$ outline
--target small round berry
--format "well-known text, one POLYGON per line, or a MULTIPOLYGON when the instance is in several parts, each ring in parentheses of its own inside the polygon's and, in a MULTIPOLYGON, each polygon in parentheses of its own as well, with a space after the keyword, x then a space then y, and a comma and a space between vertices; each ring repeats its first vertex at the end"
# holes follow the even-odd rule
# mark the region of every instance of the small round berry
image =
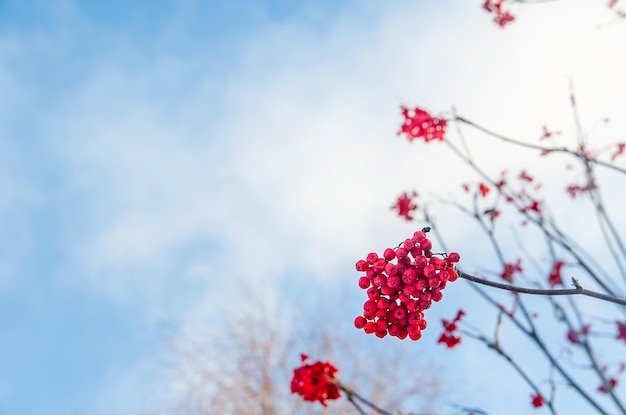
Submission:
POLYGON ((392 263, 387 263, 384 270, 387 275, 390 276, 398 275, 399 273, 399 271, 398 266, 392 263))
POLYGON ((418 303, 419 307, 421 310, 425 310, 429 309, 431 305, 431 301, 420 300, 418 303))
POLYGON ((380 309, 377 309, 374 315, 378 318, 386 318, 387 315, 387 311, 388 310, 379 308, 380 309))
POLYGON ((376 330, 376 325, 375 323, 370 321, 371 322, 367 322, 364 327, 364 331, 368 334, 371 334, 375 332, 376 330))
POLYGON ((367 322, 367 320, 362 316, 357 316, 354 321, 354 324, 357 329, 361 329, 364 328, 367 322))
POLYGON ((389 285, 386 285, 381 287, 381 294, 391 296, 395 294, 397 290, 388 286, 389 285))
POLYGON ((397 307, 394 311, 394 316, 399 320, 405 319, 407 316, 407 310, 403 307, 397 307))
POLYGON ((363 276, 359 278, 358 284, 361 289, 365 289, 369 288, 370 284, 370 279, 365 276, 363 276))
POLYGON ((415 246, 414 241, 411 239, 406 239, 403 244, 404 249, 405 249, 408 251, 412 250, 415 246))
POLYGON ((433 302, 437 302, 441 300, 443 296, 443 293, 440 291, 434 291, 433 290, 431 299, 433 302))
POLYGON ((378 308, 375 301, 371 300, 369 300, 365 302, 363 308, 365 312, 370 314, 375 313, 378 308))
POLYGON ((420 248, 424 251, 431 251, 432 249, 432 243, 429 239, 425 239, 425 240, 420 242, 420 248))
POLYGON ((389 277, 387 281, 387 285, 389 288, 396 289, 401 289, 402 281, 400 277, 396 275, 389 277))
POLYGON ((418 302, 415 300, 411 300, 406 303, 406 309, 410 312, 416 312, 420 310, 418 302))
POLYGON ((383 330, 385 331, 376 331, 375 334, 378 338, 384 338, 387 334, 387 330, 383 330))
POLYGON ((425 276, 428 278, 435 277, 436 275, 435 267, 431 264, 429 264, 424 267, 423 272, 424 276, 425 276))
POLYGON ((383 255, 385 259, 389 261, 393 260, 396 256, 396 255, 395 251, 391 248, 386 248, 383 254, 383 255))
POLYGON ((378 253, 372 252, 367 255, 366 260, 369 264, 374 264, 379 258, 377 254, 378 253))
POLYGON ((409 313, 407 317, 407 321, 410 327, 411 326, 417 326, 421 320, 422 321, 423 321, 420 317, 418 313, 409 313))
POLYGON ((440 282, 439 278, 435 276, 435 277, 428 278, 428 284, 430 288, 435 288, 439 287, 441 282, 440 282))
POLYGON ((387 263, 384 259, 378 259, 374 262, 373 266, 374 270, 379 273, 384 271, 387 263))
POLYGON ((424 319, 420 319, 418 323, 418 326, 420 330, 425 330, 427 326, 427 321, 424 319))
POLYGON ((405 285, 402 290, 403 293, 409 296, 415 294, 416 290, 415 286, 413 285, 405 285))
POLYGON ((428 260, 426 256, 425 255, 421 255, 417 257, 415 257, 415 267, 418 269, 422 269, 428 264, 428 260))
MULTIPOLYGON (((407 293, 403 290, 398 296, 399 301, 402 303, 406 303, 411 300, 411 295, 407 293)), ((405 288, 407 288, 406 286, 405 288)))
POLYGON ((415 232, 413 236, 413 241, 417 244, 421 244, 421 242, 427 239, 426 235, 424 232, 420 231, 416 232, 415 232))
POLYGON ((370 287, 367 291, 368 298, 371 300, 377 300, 380 296, 380 289, 376 287, 370 287))
POLYGON ((424 278, 420 278, 416 281, 415 286, 416 290, 419 291, 423 291, 428 285, 428 281, 424 278))
POLYGON ((369 269, 369 263, 364 260, 358 260, 356 264, 356 270, 360 272, 365 271, 368 269, 369 269))
POLYGON ((397 337, 400 332, 400 329, 398 325, 394 324, 390 326, 388 330, 388 334, 391 336, 397 337))
POLYGON ((390 301, 388 298, 384 297, 380 297, 376 302, 378 309, 387 309, 389 306, 390 301))
POLYGON ((388 326, 388 324, 386 320, 380 319, 376 322, 376 327, 377 331, 386 331, 388 326))
POLYGON ((402 282, 407 285, 415 284, 417 277, 417 276, 416 272, 412 269, 406 269, 402 274, 402 282))
POLYGON ((443 267, 445 263, 446 262, 442 259, 438 257, 432 257, 430 260, 430 265, 432 265, 433 266, 435 270, 441 270, 443 267))
POLYGON ((448 258, 447 258, 450 263, 456 263, 460 261, 460 255, 456 252, 451 252, 448 256, 448 258))
POLYGON ((396 252, 396 256, 398 260, 398 262, 406 262, 409 260, 408 256, 408 252, 406 249, 402 248, 398 248, 396 252))
POLYGON ((416 341, 420 339, 422 335, 421 331, 418 327, 414 326, 409 326, 407 329, 408 335, 410 339, 416 341))
POLYGON ((376 287, 381 287, 387 284, 387 278, 385 275, 381 274, 377 274, 372 280, 372 284, 376 287))

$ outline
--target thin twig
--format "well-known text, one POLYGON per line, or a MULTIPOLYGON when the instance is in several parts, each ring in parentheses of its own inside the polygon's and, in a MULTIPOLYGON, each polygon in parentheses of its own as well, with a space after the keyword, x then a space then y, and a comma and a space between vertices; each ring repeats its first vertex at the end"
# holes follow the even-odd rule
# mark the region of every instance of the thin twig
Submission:
POLYGON ((460 122, 462 122, 475 128, 487 134, 506 142, 520 146, 545 152, 558 152, 570 154, 584 161, 603 166, 604 167, 626 174, 626 169, 617 166, 613 164, 602 161, 595 158, 591 158, 581 152, 575 152, 564 147, 560 148, 555 147, 551 148, 524 142, 504 136, 460 116, 456 116, 454 119, 460 122))
POLYGON ((525 294, 554 296, 563 295, 582 295, 600 299, 601 300, 614 303, 621 305, 626 306, 626 299, 624 299, 585 289, 579 286, 572 289, 540 289, 520 287, 512 285, 495 282, 471 275, 457 269, 460 277, 473 282, 501 289, 525 294))

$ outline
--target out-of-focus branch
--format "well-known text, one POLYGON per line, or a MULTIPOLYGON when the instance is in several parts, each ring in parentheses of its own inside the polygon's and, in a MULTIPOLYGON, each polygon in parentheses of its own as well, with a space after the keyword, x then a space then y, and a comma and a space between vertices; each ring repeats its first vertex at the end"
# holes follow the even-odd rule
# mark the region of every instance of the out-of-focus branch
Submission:
POLYGON ((592 157, 590 157, 582 152, 573 151, 564 147, 547 147, 529 143, 504 136, 465 118, 457 115, 454 120, 461 122, 479 130, 493 137, 508 143, 514 144, 523 147, 548 152, 558 152, 570 154, 582 160, 586 163, 590 163, 598 165, 626 174, 626 169, 620 167, 613 164, 602 161, 592 157))

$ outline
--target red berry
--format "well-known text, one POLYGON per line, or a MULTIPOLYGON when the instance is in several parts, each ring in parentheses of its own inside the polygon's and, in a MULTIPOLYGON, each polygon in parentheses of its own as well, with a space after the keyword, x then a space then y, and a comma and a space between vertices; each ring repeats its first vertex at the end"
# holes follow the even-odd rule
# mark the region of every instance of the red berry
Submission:
POLYGON ((400 332, 400 330, 399 326, 395 325, 390 326, 388 330, 388 334, 391 336, 397 337, 400 332))
POLYGON ((412 250, 415 246, 414 241, 411 239, 406 239, 403 244, 404 249, 405 249, 408 251, 412 250))
POLYGON ((405 308, 401 306, 400 306, 396 308, 394 312, 394 316, 399 320, 405 319, 407 316, 407 312, 405 308))
POLYGON ((420 246, 417 246, 410 250, 411 257, 412 255, 414 259, 422 255, 422 250, 418 247, 420 246))
POLYGON ((434 277, 436 274, 434 266, 431 264, 429 264, 424 267, 423 272, 424 276, 425 276, 428 278, 434 277))
POLYGON ((412 339, 410 340, 419 340, 421 337, 421 331, 418 327, 414 326, 409 326, 407 329, 409 337, 412 339))
POLYGON ((418 323, 418 326, 420 330, 425 330, 427 326, 427 321, 424 319, 420 319, 418 323))
POLYGON ((359 260, 356 264, 356 270, 360 272, 367 271, 365 270, 369 269, 369 265, 366 261, 362 260, 359 260))
POLYGON ((458 278, 458 274, 456 270, 454 269, 449 269, 447 275, 447 280, 451 282, 453 282, 457 280, 458 278))
POLYGON ((378 259, 374 262, 373 266, 374 270, 379 273, 383 272, 387 263, 384 259, 378 259))
POLYGON ((448 256, 448 261, 452 263, 455 263, 460 261, 460 255, 456 252, 451 252, 448 256))
POLYGON ((370 287, 367 291, 368 298, 371 300, 377 300, 380 296, 380 290, 376 287, 370 287))
POLYGON ((367 289, 370 285, 370 279, 365 276, 364 276, 359 279, 358 284, 361 289, 367 289))
POLYGON ((383 254, 383 255, 385 259, 389 261, 393 260, 396 256, 396 255, 395 251, 391 248, 386 248, 383 254))
POLYGON ((364 303, 364 311, 370 313, 375 313, 378 308, 375 301, 371 300, 369 300, 364 303))
POLYGON ((362 316, 357 316, 354 321, 354 324, 357 329, 361 329, 364 328, 367 322, 367 320, 362 316))
POLYGON ((431 251, 432 249, 432 244, 430 240, 426 239, 424 241, 420 242, 420 248, 424 251, 431 251))
POLYGON ((378 253, 372 252, 367 255, 366 260, 369 264, 374 264, 379 258, 377 254, 378 253))
POLYGON ((430 263, 434 268, 436 270, 441 270, 443 267, 445 263, 445 261, 438 257, 433 257, 430 259, 430 263))
POLYGON ((380 297, 376 302, 378 308, 381 309, 386 309, 389 307, 389 303, 390 301, 388 298, 384 297, 380 297))
POLYGON ((387 275, 390 276, 398 275, 399 271, 398 266, 392 263, 387 263, 384 270, 387 275))
POLYGON ((375 323, 370 321, 371 322, 367 322, 364 327, 364 331, 369 334, 374 333, 376 330, 376 325, 375 323))
POLYGON ((418 313, 409 313, 407 317, 407 321, 410 326, 417 326, 419 323, 419 321, 422 321, 418 313))
POLYGON ((401 262, 407 262, 408 260, 408 253, 406 249, 402 248, 398 248, 396 252, 396 256, 398 260, 399 264, 401 262))
POLYGON ((390 286, 386 285, 381 287, 381 294, 391 296, 395 294, 397 290, 389 287, 390 286))
POLYGON ((415 284, 416 278, 417 280, 417 275, 415 271, 412 269, 406 269, 402 274, 402 281, 403 283, 408 285, 415 284))
POLYGON ((416 291, 416 289, 414 285, 405 285, 402 290, 403 293, 409 296, 413 295, 416 291))
POLYGON ((435 288, 439 287, 440 283, 440 282, 439 278, 435 276, 436 277, 428 278, 428 284, 430 288, 435 288))
POLYGON ((396 289, 401 289, 402 287, 401 288, 402 281, 399 276, 395 275, 390 277, 389 277, 387 281, 387 285, 389 288, 396 289))
POLYGON ((376 323, 376 327, 377 331, 386 331, 388 326, 387 321, 382 319, 379 319, 376 323))
POLYGON ((443 296, 443 293, 440 291, 433 291, 432 294, 431 300, 435 302, 437 302, 441 300, 443 296))
POLYGON ((415 232, 413 236, 413 241, 418 244, 427 239, 426 235, 424 232, 420 231, 416 232, 415 232))
POLYGON ((385 275, 381 274, 377 274, 372 280, 372 284, 377 287, 380 287, 386 285, 387 281, 387 277, 385 275))

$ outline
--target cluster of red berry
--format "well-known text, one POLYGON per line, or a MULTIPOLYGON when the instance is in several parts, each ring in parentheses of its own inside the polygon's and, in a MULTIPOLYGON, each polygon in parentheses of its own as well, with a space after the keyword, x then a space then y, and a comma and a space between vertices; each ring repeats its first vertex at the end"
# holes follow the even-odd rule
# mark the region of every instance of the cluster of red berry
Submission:
POLYGON ((401 109, 404 121, 398 133, 398 136, 405 135, 411 142, 416 139, 423 139, 426 143, 434 140, 443 141, 447 124, 447 120, 431 116, 428 112, 419 108, 415 108, 412 110, 402 105, 401 109))
POLYGON ((441 258, 432 254, 432 244, 426 235, 430 228, 425 228, 421 231, 415 232, 412 238, 406 240, 395 249, 388 247, 380 258, 376 253, 367 254, 367 258, 356 263, 357 271, 366 273, 358 281, 359 287, 367 291, 368 300, 364 304, 364 314, 355 318, 354 327, 382 338, 388 334, 404 340, 407 336, 413 340, 418 340, 427 325, 423 312, 430 307, 433 301, 440 301, 447 282, 453 282, 459 277, 453 265, 460 260, 460 255, 454 252, 441 258))
POLYGON ((302 353, 301 358, 303 365, 295 369, 291 383, 291 392, 301 395, 305 401, 319 401, 322 405, 326 406, 326 401, 340 398, 340 392, 336 382, 335 374, 337 370, 331 363, 318 361, 312 364, 304 364, 308 356, 302 353))

